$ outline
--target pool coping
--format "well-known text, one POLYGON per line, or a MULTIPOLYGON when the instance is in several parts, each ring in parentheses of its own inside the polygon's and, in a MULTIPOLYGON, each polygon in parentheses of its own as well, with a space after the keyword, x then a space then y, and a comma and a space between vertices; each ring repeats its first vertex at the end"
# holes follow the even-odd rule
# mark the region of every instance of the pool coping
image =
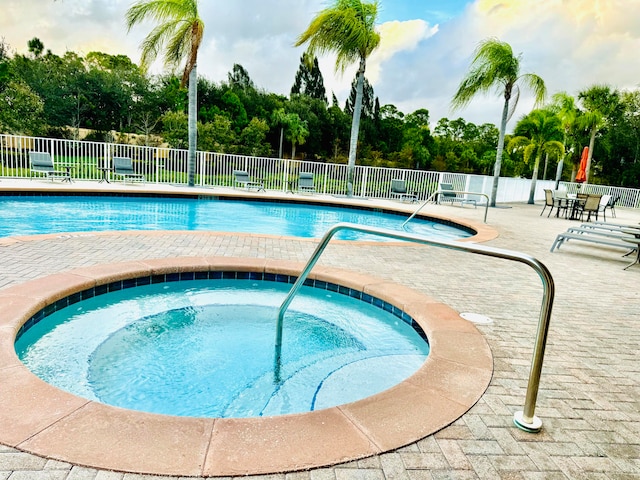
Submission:
POLYGON ((4 386, 0 392, 0 443, 38 455, 88 467, 147 474, 189 476, 230 476, 290 472, 337 464, 397 449, 427 436, 454 422, 475 404, 489 385, 493 370, 493 359, 487 342, 474 325, 464 320, 451 308, 413 289, 368 275, 340 269, 316 266, 309 277, 365 292, 400 308, 417 322, 429 338, 431 351, 423 366, 405 381, 378 394, 359 401, 313 412, 272 417, 227 419, 176 417, 132 411, 105 405, 66 393, 38 379, 17 358, 13 345, 20 326, 44 307, 73 293, 118 280, 180 272, 221 270, 252 271, 298 275, 304 265, 298 262, 249 258, 207 257, 180 257, 118 263, 79 268, 30 281, 0 291, 0 383, 4 386))

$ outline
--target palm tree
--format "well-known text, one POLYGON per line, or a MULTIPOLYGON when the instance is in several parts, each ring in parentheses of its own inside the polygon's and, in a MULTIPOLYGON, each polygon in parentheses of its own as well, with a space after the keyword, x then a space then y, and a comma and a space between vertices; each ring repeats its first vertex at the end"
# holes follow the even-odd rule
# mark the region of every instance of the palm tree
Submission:
POLYGON ((347 196, 353 196, 353 188, 355 164, 362 103, 364 77, 367 59, 380 43, 380 36, 375 30, 375 23, 377 19, 378 7, 377 0, 370 3, 359 0, 335 0, 332 5, 318 13, 307 28, 297 39, 295 46, 300 46, 308 42, 308 54, 313 57, 328 53, 336 53, 336 71, 344 72, 347 66, 358 60, 356 96, 352 120, 347 176, 347 196))
POLYGON ((158 24, 147 36, 141 44, 142 54, 141 63, 143 67, 148 67, 156 58, 165 45, 164 61, 165 66, 176 67, 185 61, 181 82, 181 88, 188 84, 189 89, 188 110, 188 185, 194 187, 196 159, 197 137, 197 70, 196 66, 198 53, 203 38, 204 24, 198 13, 198 0, 140 0, 130 7, 126 14, 126 21, 129 32, 134 25, 149 19, 155 20, 158 24))
POLYGON ((564 145, 558 140, 562 138, 562 127, 560 119, 552 112, 545 110, 534 110, 519 121, 515 129, 516 136, 511 139, 508 146, 509 151, 518 148, 524 148, 524 160, 527 164, 533 157, 534 161, 534 165, 528 203, 534 204, 535 189, 538 176, 539 166, 542 155, 555 155, 560 159, 564 153, 564 145))
POLYGON ((586 171, 586 178, 585 183, 589 183, 590 174, 590 170, 596 134, 606 125, 608 119, 620 105, 619 94, 617 90, 612 91, 609 86, 603 85, 595 85, 579 93, 578 96, 585 110, 578 118, 578 125, 590 131, 590 137, 586 171))
POLYGON ((511 46, 494 38, 490 38, 481 42, 477 48, 468 73, 461 83, 451 102, 454 109, 462 108, 468 104, 477 93, 485 93, 496 87, 503 91, 504 101, 494 172, 494 177, 491 195, 490 206, 495 207, 504 143, 507 122, 511 117, 517 104, 520 92, 519 83, 523 84, 533 92, 536 106, 541 105, 546 95, 546 88, 543 80, 535 74, 520 74, 520 67, 521 55, 514 56, 511 46))
MULTIPOLYGON (((575 149, 574 140, 570 137, 576 126, 576 120, 579 112, 575 104, 575 99, 571 96, 564 92, 554 93, 552 105, 548 108, 557 115, 561 123, 563 131, 563 143, 565 154, 558 165, 555 188, 558 189, 564 163, 573 153, 575 149)), ((574 163, 572 175, 572 181, 574 177, 575 165, 574 163)))
POLYGON ((302 120, 297 113, 289 113, 287 116, 287 127, 285 137, 291 142, 292 146, 291 159, 295 161, 296 150, 296 146, 304 144, 310 132, 308 131, 307 122, 302 120))

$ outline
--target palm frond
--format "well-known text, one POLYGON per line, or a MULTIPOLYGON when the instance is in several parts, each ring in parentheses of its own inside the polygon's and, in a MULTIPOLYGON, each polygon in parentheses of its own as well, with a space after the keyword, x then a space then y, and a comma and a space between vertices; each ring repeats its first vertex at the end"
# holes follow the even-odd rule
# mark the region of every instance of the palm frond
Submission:
POLYGON ((565 152, 564 144, 560 142, 555 140, 551 140, 544 143, 543 147, 543 151, 550 155, 554 155, 558 158, 562 158, 565 152))
POLYGON ((196 62, 198 50, 203 38, 204 24, 198 14, 198 0, 140 0, 127 10, 125 18, 129 31, 135 25, 146 20, 152 20, 160 23, 146 36, 141 45, 141 64, 146 67, 155 60, 166 45, 163 59, 166 66, 175 67, 186 59, 185 71, 183 78, 182 85, 186 85, 186 79, 196 62))
POLYGON ((469 71, 460 84, 451 102, 452 109, 456 110, 465 106, 479 93, 486 93, 495 86, 504 96, 508 106, 507 120, 511 118, 517 105, 520 94, 519 81, 534 93, 536 105, 540 105, 544 100, 546 93, 544 82, 541 78, 533 74, 520 75, 521 55, 514 55, 510 45, 495 38, 490 38, 481 42, 476 49, 469 71))
POLYGON ((507 146, 507 151, 513 152, 517 150, 525 147, 531 144, 531 139, 525 136, 516 136, 511 138, 507 146))
POLYGON ((307 29, 296 39, 295 46, 300 46, 308 42, 308 52, 312 57, 332 53, 336 53, 336 71, 343 72, 350 65, 362 59, 366 59, 379 44, 381 36, 375 30, 375 22, 377 18, 378 2, 369 3, 358 0, 337 0, 333 5, 321 11, 311 22, 307 29))
POLYGON ((141 61, 143 68, 147 68, 158 56, 165 42, 170 38, 173 33, 174 25, 166 23, 165 24, 157 25, 144 39, 141 44, 141 61))
POLYGON ((531 142, 530 144, 526 146, 524 150, 523 159, 527 165, 533 156, 537 160, 539 159, 539 155, 536 155, 539 149, 539 145, 534 142, 531 142))
POLYGON ((519 65, 519 57, 514 57, 510 45, 493 38, 489 38, 480 43, 476 49, 468 74, 463 79, 451 103, 453 108, 457 109, 465 106, 479 93, 486 93, 494 87, 502 85, 506 88, 509 84, 513 84, 517 76, 519 65))
POLYGON ((167 40, 164 56, 164 62, 168 65, 177 65, 186 57, 190 50, 190 41, 189 34, 191 30, 191 25, 185 22, 177 22, 173 25, 173 29, 171 35, 167 40))
POLYGON ((529 73, 521 75, 520 79, 528 88, 534 95, 535 101, 534 108, 537 108, 543 105, 546 97, 547 92, 545 84, 543 79, 537 75, 529 73))

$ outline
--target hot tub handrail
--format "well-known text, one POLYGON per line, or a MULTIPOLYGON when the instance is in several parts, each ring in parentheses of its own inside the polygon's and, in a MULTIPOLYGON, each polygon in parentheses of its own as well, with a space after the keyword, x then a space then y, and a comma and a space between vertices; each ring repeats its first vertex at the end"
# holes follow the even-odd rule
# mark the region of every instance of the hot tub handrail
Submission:
POLYGON ((403 230, 407 223, 417 215, 423 207, 424 207, 430 202, 439 194, 444 193, 467 194, 482 196, 486 198, 485 206, 484 219, 484 223, 487 224, 487 216, 489 203, 489 199, 488 195, 480 192, 461 191, 455 190, 437 190, 427 198, 412 214, 402 225, 403 230))
POLYGON ((528 432, 539 432, 542 426, 541 420, 535 416, 535 409, 544 354, 555 292, 555 285, 550 272, 546 266, 534 257, 518 252, 483 245, 444 240, 434 240, 416 234, 374 227, 345 223, 340 223, 331 227, 322 238, 280 307, 277 320, 275 350, 275 362, 276 378, 279 378, 279 373, 281 358, 283 320, 285 312, 295 295, 303 285, 312 269, 325 249, 332 237, 341 230, 349 230, 391 238, 432 246, 467 252, 515 261, 526 264, 535 270, 541 279, 543 287, 543 296, 526 395, 524 409, 514 414, 514 422, 517 427, 528 432))

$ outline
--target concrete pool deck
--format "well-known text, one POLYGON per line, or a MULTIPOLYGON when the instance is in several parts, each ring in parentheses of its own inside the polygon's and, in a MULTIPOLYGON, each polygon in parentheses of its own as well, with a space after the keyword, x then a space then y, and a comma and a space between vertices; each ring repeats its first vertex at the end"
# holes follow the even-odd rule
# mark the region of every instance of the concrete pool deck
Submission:
MULTIPOLYGON (((513 413, 523 405, 542 293, 540 279, 524 265, 431 247, 411 246, 331 244, 319 264, 368 274, 413 288, 462 312, 482 313, 493 319, 493 323, 478 326, 492 350, 495 370, 488 390, 471 410, 441 431, 398 450, 331 467, 260 477, 269 478, 352 480, 456 478, 511 478, 515 479, 566 478, 640 479, 640 366, 636 352, 640 343, 640 266, 622 270, 631 261, 618 249, 570 242, 553 254, 548 251, 557 234, 578 223, 539 215, 543 205, 516 204, 489 210, 488 222, 500 235, 486 244, 531 254, 549 267, 556 283, 556 296, 536 412, 543 422, 542 433, 528 434, 512 426, 513 413)), ((60 235, 1 242, 0 291, 48 275, 105 263, 173 257, 248 257, 305 262, 315 246, 314 241, 272 237, 174 232, 168 235, 141 233, 99 235, 85 234, 60 235)), ((134 480, 158 477, 97 470, 46 459, 0 445, 0 479, 134 480)), ((428 205, 425 212, 482 222, 482 208, 428 205)), ((640 223, 640 211, 618 209, 616 222, 640 223)), ((370 202, 366 204, 396 205, 400 202, 370 202)), ((9 180, 3 179, 0 188, 11 188, 9 180)), ((132 187, 133 191, 149 187, 132 187)))

